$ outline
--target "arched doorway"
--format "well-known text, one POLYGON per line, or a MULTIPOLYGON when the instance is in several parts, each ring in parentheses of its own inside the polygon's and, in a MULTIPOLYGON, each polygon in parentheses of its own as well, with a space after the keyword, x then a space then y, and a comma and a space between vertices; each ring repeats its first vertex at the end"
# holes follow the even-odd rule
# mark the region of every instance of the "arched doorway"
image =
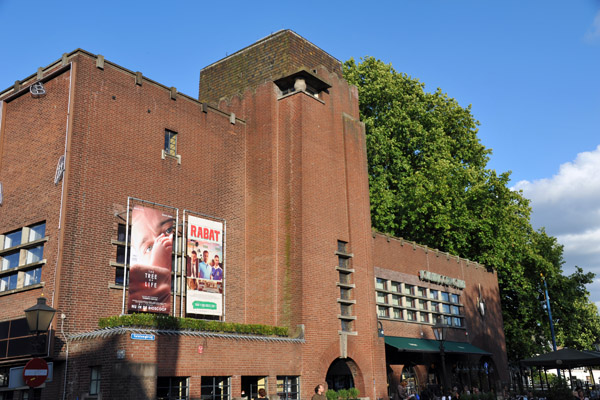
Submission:
POLYGON ((329 389, 337 390, 355 387, 352 369, 356 369, 355 363, 350 359, 336 359, 330 366, 327 372, 326 381, 329 389))

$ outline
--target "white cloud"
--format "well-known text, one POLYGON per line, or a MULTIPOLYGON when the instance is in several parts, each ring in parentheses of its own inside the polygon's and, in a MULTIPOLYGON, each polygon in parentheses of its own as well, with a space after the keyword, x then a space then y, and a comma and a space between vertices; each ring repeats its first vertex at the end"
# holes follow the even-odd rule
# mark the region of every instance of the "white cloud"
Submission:
POLYGON ((600 11, 598 11, 591 26, 586 33, 585 36, 586 41, 591 42, 595 42, 600 41, 600 11))
MULTIPOLYGON (((518 182, 513 189, 522 190, 525 197, 530 199, 533 212, 531 218, 534 228, 545 227, 547 233, 558 238, 559 243, 564 244, 564 272, 568 274, 573 272, 575 266, 579 266, 587 272, 593 272, 600 278, 600 145, 594 151, 578 153, 576 160, 561 165, 558 173, 550 178, 542 179, 531 182, 525 181, 518 182)), ((591 300, 600 305, 600 279, 598 279, 587 287, 591 294, 591 300)))

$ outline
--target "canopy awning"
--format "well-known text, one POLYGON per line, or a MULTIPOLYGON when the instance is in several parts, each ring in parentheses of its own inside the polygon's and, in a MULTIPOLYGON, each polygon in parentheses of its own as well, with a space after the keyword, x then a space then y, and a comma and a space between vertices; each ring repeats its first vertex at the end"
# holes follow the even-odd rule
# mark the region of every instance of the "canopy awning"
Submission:
MULTIPOLYGON (((438 341, 429 339, 421 339, 401 337, 387 336, 385 338, 385 343, 396 348, 401 351, 413 352, 417 352, 440 353, 440 345, 438 341)), ((464 342, 445 341, 444 344, 445 353, 468 354, 490 355, 492 354, 471 344, 464 342)))
POLYGON ((567 369, 586 366, 600 366, 600 352, 589 350, 580 351, 575 349, 563 348, 563 349, 544 354, 534 357, 528 359, 522 360, 522 364, 529 366, 539 366, 549 368, 567 369))

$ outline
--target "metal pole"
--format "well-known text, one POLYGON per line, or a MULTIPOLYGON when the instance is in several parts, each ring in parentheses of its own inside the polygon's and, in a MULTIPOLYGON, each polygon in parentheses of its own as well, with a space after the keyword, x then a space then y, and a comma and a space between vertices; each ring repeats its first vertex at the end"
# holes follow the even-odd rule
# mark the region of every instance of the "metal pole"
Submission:
POLYGON ((443 393, 441 394, 445 395, 445 391, 446 391, 448 387, 447 383, 447 379, 445 361, 445 350, 443 341, 441 341, 440 344, 440 351, 442 366, 442 372, 443 378, 442 376, 443 389, 443 393))

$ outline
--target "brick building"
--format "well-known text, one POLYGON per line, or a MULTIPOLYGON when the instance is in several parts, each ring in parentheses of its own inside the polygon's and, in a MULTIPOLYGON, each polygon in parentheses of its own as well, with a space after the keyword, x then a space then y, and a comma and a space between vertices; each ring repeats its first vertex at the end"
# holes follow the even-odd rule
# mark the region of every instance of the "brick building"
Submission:
POLYGON ((255 395, 263 387, 269 398, 309 399, 317 383, 326 382, 332 388, 357 387, 364 398, 386 398, 401 378, 422 386, 441 383, 440 356, 431 328, 439 315, 450 324, 446 355, 447 374, 453 383, 497 387, 508 379, 496 274, 479 265, 411 243, 371 233, 364 128, 359 119, 357 90, 344 81, 339 61, 293 32, 282 30, 201 70, 199 97, 195 99, 83 50, 74 51, 0 93, 0 305, 0 399, 169 398, 229 399, 255 395), (100 330, 99 319, 134 312, 137 307, 177 317, 229 323, 223 330, 110 326, 100 330), (57 312, 48 334, 36 338, 29 334, 22 313, 42 295, 57 312), (49 362, 49 378, 40 388, 30 389, 23 383, 22 368, 34 355, 49 362), (144 241, 153 228, 137 228, 143 216, 169 219, 148 245, 144 241), (288 328, 287 334, 245 333, 244 328, 260 325, 288 328), (152 258, 161 245, 168 249, 168 269, 152 258))

